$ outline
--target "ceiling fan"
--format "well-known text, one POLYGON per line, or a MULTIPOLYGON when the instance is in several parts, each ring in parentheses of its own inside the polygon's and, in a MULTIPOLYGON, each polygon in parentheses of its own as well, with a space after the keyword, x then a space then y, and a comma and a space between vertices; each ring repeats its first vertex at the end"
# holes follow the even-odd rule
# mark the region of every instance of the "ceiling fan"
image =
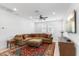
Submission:
POLYGON ((45 20, 49 17, 46 17, 39 13, 42 13, 38 10, 35 10, 34 12, 36 15, 35 19, 44 20, 45 20))
POLYGON ((39 17, 40 20, 45 20, 49 17, 45 17, 41 15, 39 17))

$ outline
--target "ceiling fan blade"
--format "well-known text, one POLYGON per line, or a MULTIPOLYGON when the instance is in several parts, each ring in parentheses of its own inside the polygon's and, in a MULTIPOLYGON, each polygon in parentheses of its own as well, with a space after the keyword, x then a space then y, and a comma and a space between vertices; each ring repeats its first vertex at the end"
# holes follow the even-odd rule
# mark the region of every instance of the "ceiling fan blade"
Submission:
POLYGON ((0 8, 9 12, 14 12, 14 11, 2 5, 0 5, 0 8))

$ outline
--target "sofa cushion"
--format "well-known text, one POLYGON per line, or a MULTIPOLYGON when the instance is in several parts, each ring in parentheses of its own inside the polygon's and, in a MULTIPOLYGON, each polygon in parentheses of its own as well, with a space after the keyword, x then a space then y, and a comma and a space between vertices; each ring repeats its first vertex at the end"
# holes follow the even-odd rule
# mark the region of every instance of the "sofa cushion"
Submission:
POLYGON ((21 46, 26 44, 26 42, 24 41, 19 40, 19 42, 17 39, 16 44, 17 45, 21 46))
POLYGON ((35 39, 37 38, 29 40, 28 39, 27 44, 28 46, 37 47, 39 47, 41 45, 42 41, 42 39, 35 39))
POLYGON ((16 40, 16 44, 20 46, 23 45, 25 45, 27 41, 31 39, 32 38, 27 38, 23 40, 16 40))
POLYGON ((13 38, 16 40, 23 40, 23 39, 22 35, 17 35, 13 38))
POLYGON ((46 34, 42 34, 39 36, 46 38, 48 38, 48 35, 46 34))

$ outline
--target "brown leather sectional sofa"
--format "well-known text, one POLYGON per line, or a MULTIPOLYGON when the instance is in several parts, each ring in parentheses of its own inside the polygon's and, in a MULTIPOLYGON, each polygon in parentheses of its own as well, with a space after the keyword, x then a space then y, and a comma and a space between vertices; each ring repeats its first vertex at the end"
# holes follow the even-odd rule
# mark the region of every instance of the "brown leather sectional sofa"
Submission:
POLYGON ((43 33, 41 34, 25 34, 23 35, 23 39, 32 38, 38 38, 43 39, 43 42, 52 43, 52 38, 53 40, 52 34, 49 34, 43 33))
POLYGON ((41 33, 35 33, 31 34, 25 34, 15 35, 15 37, 11 40, 7 42, 7 47, 10 42, 10 46, 14 44, 14 45, 18 44, 19 41, 19 45, 24 45, 25 44, 27 40, 31 39, 35 39, 33 38, 38 39, 42 39, 44 43, 52 43, 53 38, 52 35, 53 34, 41 33))

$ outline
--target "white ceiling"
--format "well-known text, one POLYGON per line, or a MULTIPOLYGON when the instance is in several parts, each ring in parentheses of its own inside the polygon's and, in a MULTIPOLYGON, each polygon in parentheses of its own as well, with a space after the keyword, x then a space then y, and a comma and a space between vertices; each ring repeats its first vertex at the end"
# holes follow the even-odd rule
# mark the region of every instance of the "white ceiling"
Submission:
POLYGON ((13 8, 17 8, 16 14, 17 13, 21 16, 25 18, 30 19, 28 18, 32 16, 33 17, 37 17, 38 15, 39 14, 35 13, 35 10, 39 10, 39 13, 43 15, 44 16, 48 16, 48 20, 50 18, 57 18, 55 19, 59 18, 63 18, 64 16, 67 12, 67 11, 71 6, 71 4, 65 3, 0 3, 2 5, 12 10, 13 8), (53 15, 53 12, 55 12, 55 15, 53 15))

